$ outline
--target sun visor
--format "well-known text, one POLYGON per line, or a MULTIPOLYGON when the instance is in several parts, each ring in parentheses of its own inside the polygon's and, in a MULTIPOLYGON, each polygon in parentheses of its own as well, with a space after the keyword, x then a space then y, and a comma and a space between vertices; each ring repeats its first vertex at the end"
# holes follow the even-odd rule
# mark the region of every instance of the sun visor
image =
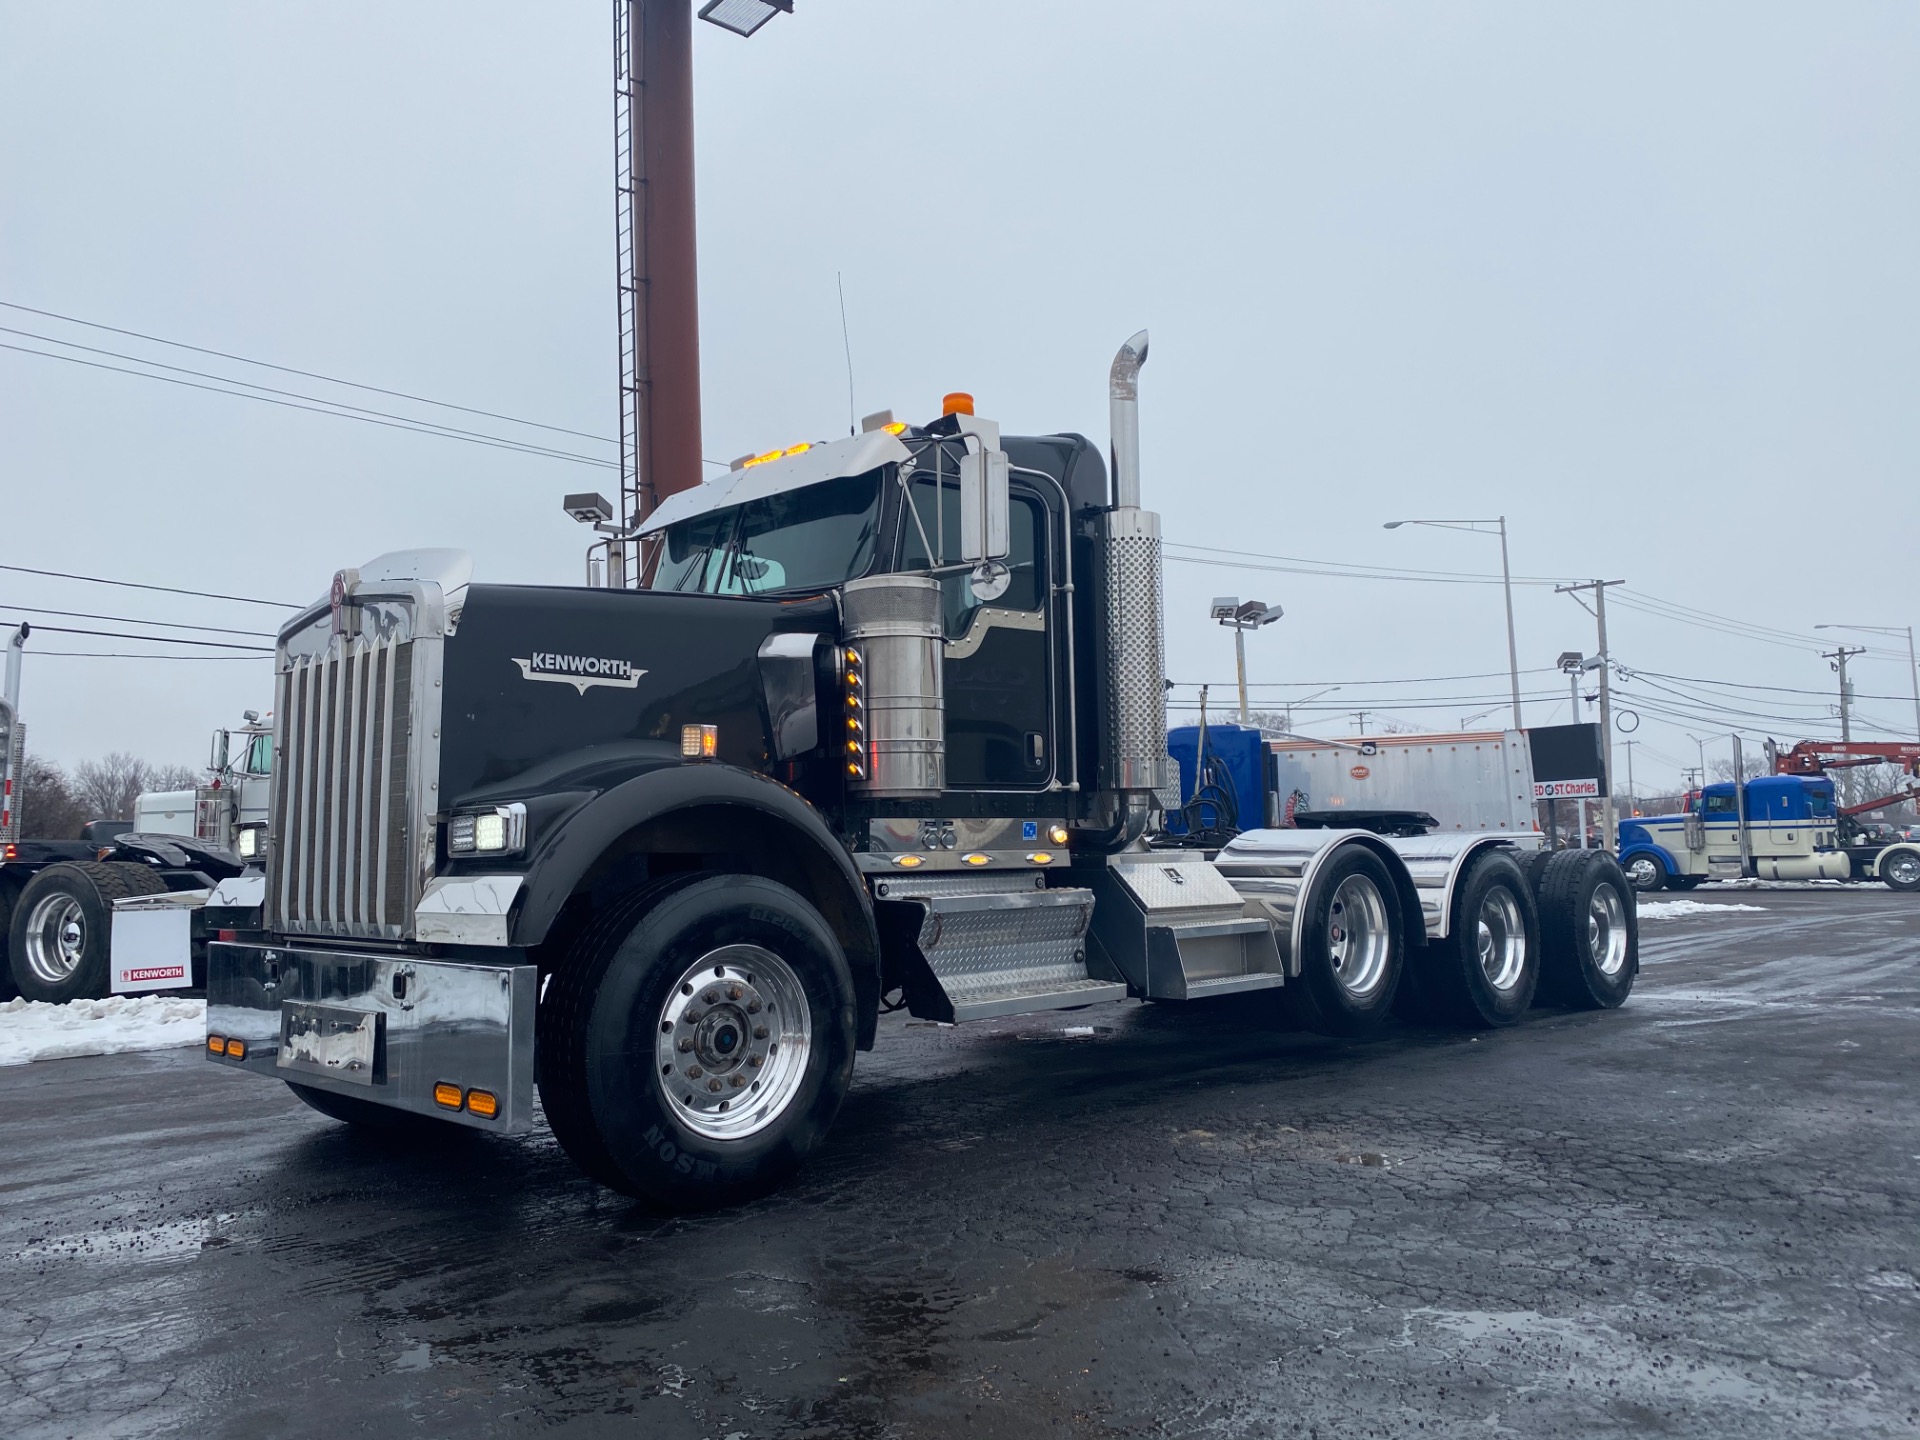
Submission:
POLYGON ((698 486, 669 496, 642 523, 640 534, 650 534, 699 515, 832 480, 864 474, 889 463, 901 463, 911 458, 911 452, 898 438, 882 430, 814 445, 798 454, 745 466, 698 486))

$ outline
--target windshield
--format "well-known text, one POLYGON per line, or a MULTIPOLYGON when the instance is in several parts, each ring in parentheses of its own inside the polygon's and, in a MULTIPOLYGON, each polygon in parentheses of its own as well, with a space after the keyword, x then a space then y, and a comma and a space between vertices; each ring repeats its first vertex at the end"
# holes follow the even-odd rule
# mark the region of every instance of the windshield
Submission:
POLYGON ((786 492, 693 518, 667 528, 653 589, 732 595, 830 587, 864 574, 872 562, 879 496, 879 471, 786 492))

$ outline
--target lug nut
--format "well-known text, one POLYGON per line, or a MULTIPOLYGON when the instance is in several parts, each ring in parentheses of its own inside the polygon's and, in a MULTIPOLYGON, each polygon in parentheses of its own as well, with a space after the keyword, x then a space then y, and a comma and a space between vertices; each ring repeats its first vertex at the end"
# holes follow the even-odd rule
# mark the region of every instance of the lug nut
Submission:
POLYGON ((687 1067, 685 1073, 688 1078, 697 1079, 701 1077, 704 1072, 699 1065, 695 1064, 687 1067))
POLYGON ((690 1052, 694 1047, 694 1040, 690 1037, 681 1037, 677 1043, 677 1048, 682 1052, 690 1052))
POLYGON ((737 984, 728 987, 726 992, 728 1000, 737 1001, 742 999, 745 991, 737 984))
POLYGON ((681 1018, 684 1023, 693 1024, 697 1023, 702 1013, 696 1009, 690 1007, 682 1014, 681 1018))
POLYGON ((763 1024, 754 1026, 753 1035, 755 1039, 766 1039, 769 1034, 768 1027, 763 1024))
POLYGON ((745 1086, 746 1082, 746 1077, 737 1073, 730 1077, 730 1084, 735 1088, 741 1088, 745 1086))
POLYGON ((720 997, 717 989, 710 988, 702 994, 701 998, 702 1002, 708 1005, 712 1005, 718 1003, 720 997))
POLYGON ((707 1087, 710 1092, 719 1092, 722 1088, 722 1083, 718 1078, 709 1079, 707 1087))
POLYGON ((758 1014, 762 1008, 759 1000, 756 999, 748 1003, 746 1008, 749 1014, 758 1014))
POLYGON ((758 1054, 752 1054, 747 1061, 748 1065, 753 1068, 759 1068, 764 1062, 764 1057, 758 1054))

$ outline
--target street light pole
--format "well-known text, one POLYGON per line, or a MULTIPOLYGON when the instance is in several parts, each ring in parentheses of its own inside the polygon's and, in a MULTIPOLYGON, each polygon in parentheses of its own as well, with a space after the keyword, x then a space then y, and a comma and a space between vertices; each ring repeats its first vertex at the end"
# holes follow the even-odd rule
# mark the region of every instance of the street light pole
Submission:
POLYGON ((1383 528, 1391 530, 1407 525, 1452 529, 1482 534, 1490 533, 1478 527, 1491 524, 1496 526, 1501 548, 1506 627, 1509 656, 1512 726, 1516 731, 1523 728, 1517 660, 1517 649, 1506 521, 1503 515, 1491 520, 1399 520, 1383 523, 1383 528))
POLYGON ((1216 597, 1210 608, 1210 617, 1235 632, 1236 659, 1240 724, 1249 724, 1249 718, 1244 643, 1245 630, 1260 628, 1283 617, 1282 607, 1257 601, 1240 602, 1236 597, 1216 597))

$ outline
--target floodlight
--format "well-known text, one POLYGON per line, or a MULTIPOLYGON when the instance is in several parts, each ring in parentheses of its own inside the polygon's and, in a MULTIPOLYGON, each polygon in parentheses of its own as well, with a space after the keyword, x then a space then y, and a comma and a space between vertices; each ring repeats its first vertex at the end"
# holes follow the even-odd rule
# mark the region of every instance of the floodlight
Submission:
POLYGON ((1240 602, 1237 597, 1215 597, 1210 606, 1210 618, 1223 622, 1231 620, 1239 608, 1240 602))
POLYGON ((1279 605, 1269 606, 1259 601, 1248 601, 1237 607, 1234 613, 1235 623, 1248 628, 1258 628, 1282 618, 1283 610, 1279 605))
POLYGON ((1578 671, 1583 667, 1584 658, 1581 652, 1573 651, 1560 653, 1555 666, 1564 672, 1573 673, 1578 671))
POLYGON ((777 13, 792 13, 793 0, 709 0, 698 12, 698 17, 743 37, 750 37, 777 13))
POLYGON ((583 524, 607 523, 613 519, 613 511, 610 502, 604 497, 593 491, 566 495, 563 501, 563 507, 570 517, 583 524))

